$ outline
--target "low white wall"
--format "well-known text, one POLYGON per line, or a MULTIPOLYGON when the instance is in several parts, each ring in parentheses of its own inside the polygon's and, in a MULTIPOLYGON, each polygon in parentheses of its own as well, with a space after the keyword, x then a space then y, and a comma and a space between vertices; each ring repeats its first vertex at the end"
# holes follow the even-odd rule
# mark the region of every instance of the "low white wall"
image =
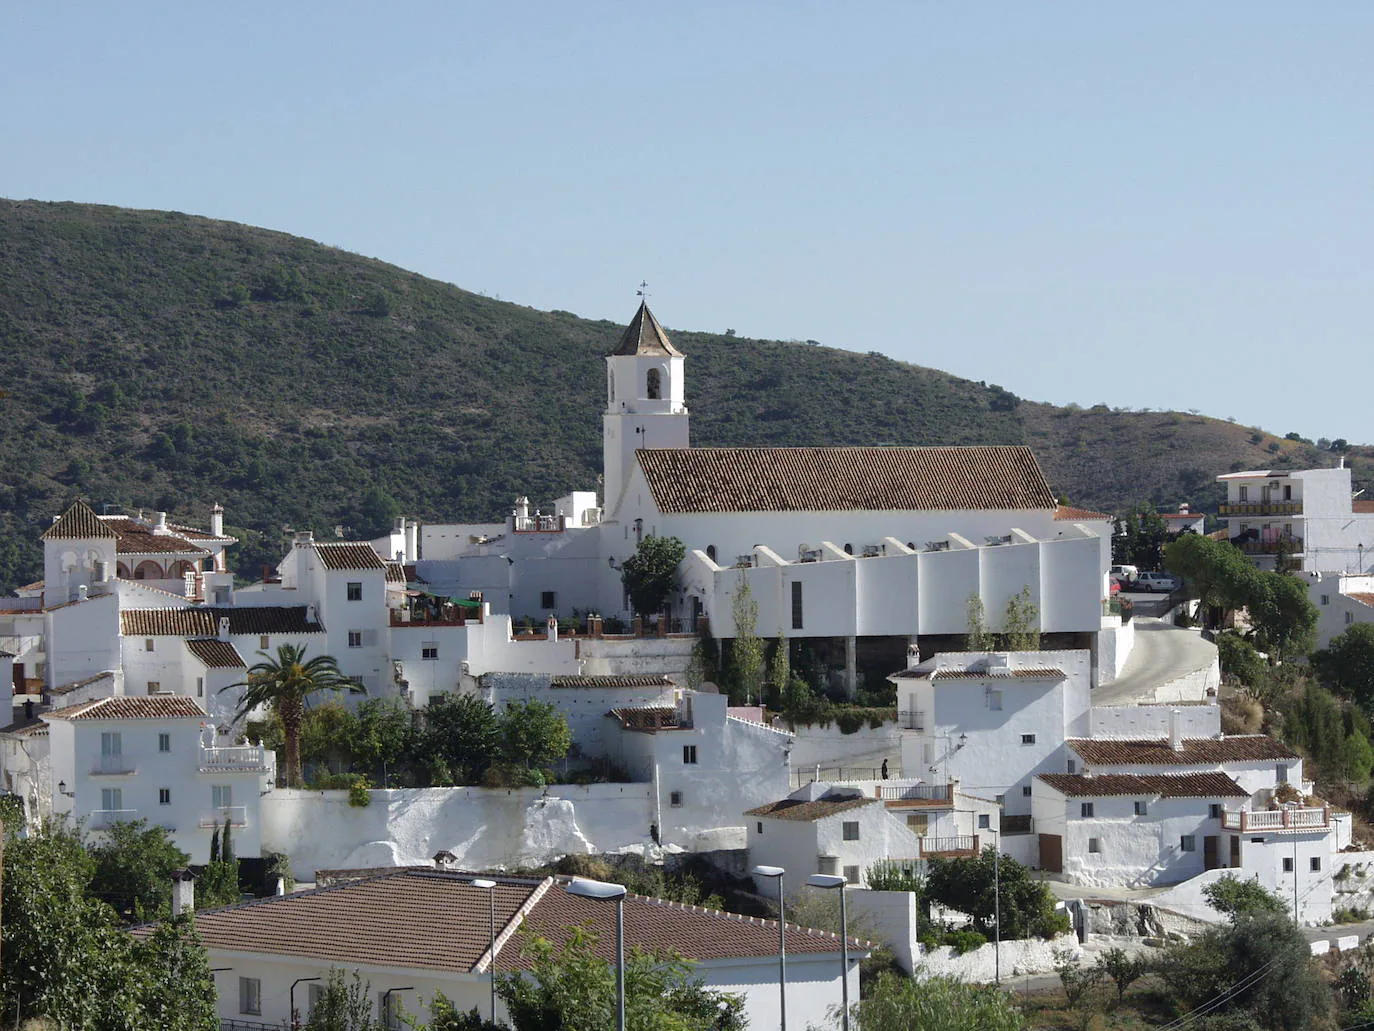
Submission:
MULTIPOLYGON (((944 946, 922 951, 916 976, 946 975, 968 982, 979 983, 993 981, 997 975, 999 945, 989 943, 957 957, 952 947, 944 946)), ((1065 934, 1050 940, 1032 939, 1001 942, 1000 947, 1000 973, 1003 980, 1014 976, 1054 971, 1057 953, 1068 949, 1075 957, 1082 958, 1082 948, 1073 934, 1065 934)))
POLYGON ((550 686, 551 676, 538 674, 488 673, 481 678, 480 685, 484 697, 500 710, 512 702, 538 701, 551 705, 566 717, 575 747, 585 756, 612 756, 617 751, 621 732, 618 722, 607 717, 612 708, 658 705, 674 706, 675 702, 673 687, 625 688, 586 687, 554 688, 550 686))
MULTIPOLYGON (((818 764, 825 768, 842 767, 851 764, 864 767, 878 767, 882 758, 873 759, 879 753, 888 753, 895 757, 900 756, 902 731, 895 722, 876 729, 865 726, 851 734, 844 734, 833 721, 827 728, 819 725, 797 727, 789 761, 794 770, 804 772, 818 764)), ((901 776, 900 762, 890 762, 891 777, 901 776)))
POLYGON ((1220 688, 1220 676, 1219 663, 1214 659, 1209 666, 1194 671, 1159 685, 1153 691, 1150 700, 1158 703, 1202 701, 1220 688))
POLYGON ((920 947, 916 940, 916 931, 918 918, 915 893, 909 892, 846 888, 846 894, 852 933, 861 937, 874 936, 892 951, 898 964, 909 974, 914 972, 920 947))
POLYGON ((1344 909, 1360 908, 1374 911, 1374 852, 1368 851, 1338 853, 1332 856, 1334 897, 1333 908, 1344 909))
MULTIPOLYGON (((1095 738, 1131 737, 1166 738, 1170 733, 1170 715, 1176 706, 1162 704, 1148 705, 1095 706, 1091 711, 1091 736, 1095 738)), ((1213 704, 1177 706, 1183 738, 1211 738, 1220 734, 1220 706, 1213 704)))
POLYGON ((1135 638, 1135 625, 1133 621, 1122 622, 1119 617, 1104 618, 1102 627, 1098 635, 1098 655, 1097 682, 1095 686, 1105 686, 1111 684, 1122 672, 1134 646, 1135 638))
POLYGON ((261 798, 262 849, 283 851, 290 855, 294 874, 300 879, 313 880, 315 870, 428 863, 441 848, 455 854, 459 868, 484 869, 543 864, 564 855, 654 848, 649 834, 653 816, 652 785, 630 784, 557 785, 546 789, 447 788, 371 790, 369 807, 350 807, 346 791, 277 790, 261 798))
POLYGON ((1201 890, 1225 876, 1249 879, 1244 870, 1223 868, 1204 872, 1150 897, 1149 903, 1154 906, 1170 910, 1207 923, 1220 923, 1226 918, 1209 905, 1203 895, 1201 890))
POLYGON ((578 656, 582 663, 582 674, 589 675, 661 674, 673 678, 678 684, 685 684, 684 674, 690 662, 693 648, 698 640, 695 636, 687 637, 651 637, 616 639, 596 638, 577 638, 578 656))

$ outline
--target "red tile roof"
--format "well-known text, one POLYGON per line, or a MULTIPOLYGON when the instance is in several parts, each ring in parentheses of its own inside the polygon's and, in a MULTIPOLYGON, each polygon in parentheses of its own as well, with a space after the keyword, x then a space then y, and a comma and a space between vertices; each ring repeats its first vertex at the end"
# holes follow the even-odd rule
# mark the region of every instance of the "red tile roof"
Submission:
POLYGON ((746 811, 745 815, 757 816, 799 822, 811 822, 871 804, 881 804, 881 800, 873 798, 845 796, 836 798, 824 798, 810 801, 802 799, 787 798, 760 806, 746 811))
POLYGON ((103 523, 91 507, 83 501, 77 499, 70 508, 39 536, 41 540, 110 538, 116 536, 115 532, 103 523))
POLYGON ((1069 739, 1066 743, 1086 763, 1092 766, 1123 765, 1214 765, 1230 761, 1236 762, 1298 759, 1297 753, 1273 738, 1263 735, 1239 735, 1220 738, 1189 738, 1183 740, 1181 751, 1172 750, 1167 739, 1069 739))
POLYGON ((1222 772, 1175 775, 1103 775, 1089 776, 1069 774, 1040 774, 1039 779, 1051 787, 1070 797, 1106 797, 1127 795, 1175 798, 1195 797, 1202 798, 1246 797, 1250 794, 1222 772))
POLYGON ((623 688, 672 687, 674 683, 662 674, 625 674, 623 675, 556 675, 551 678, 550 684, 552 688, 572 689, 581 688, 623 688))
POLYGON ((648 308, 646 302, 642 302, 630 324, 626 329, 612 355, 619 356, 652 355, 682 357, 682 353, 674 347, 656 318, 648 308))
POLYGON ((677 710, 671 706, 644 706, 640 707, 622 707, 614 708, 607 713, 608 717, 618 719, 623 729, 650 731, 661 729, 681 729, 677 710))
POLYGON ((1044 680, 1064 680, 1067 675, 1063 670, 1053 667, 1034 667, 1017 669, 987 669, 981 670, 937 669, 931 673, 931 679, 1013 679, 1044 680))
POLYGON ((1346 596, 1368 606, 1374 606, 1374 593, 1352 592, 1346 596))
POLYGON ((1352 512, 1358 514, 1365 514, 1374 513, 1374 500, 1368 500, 1356 499, 1352 501, 1352 512))
POLYGON ((218 637, 218 619, 226 615, 230 621, 229 632, 234 635, 297 634, 324 632, 318 621, 307 622, 307 606, 280 607, 276 606, 246 607, 193 607, 166 609, 125 609, 120 614, 122 635, 135 637, 164 636, 199 637, 218 637))
POLYGON ((1055 520, 1064 521, 1093 521, 1110 520, 1114 518, 1112 514, 1100 512, 1063 505, 1057 505, 1054 516, 1055 520))
POLYGON ((192 699, 178 695, 135 696, 118 696, 99 699, 59 709, 43 714, 45 719, 75 720, 80 719, 204 719, 207 713, 192 699))
POLYGON ((665 513, 772 511, 827 511, 1054 510, 1055 500, 1030 449, 1022 446, 981 446, 973 447, 712 448, 640 449, 636 454, 658 508, 665 513))
POLYGON ((387 583, 395 583, 404 584, 408 582, 404 566, 401 563, 393 561, 386 561, 386 575, 385 579, 387 583))
POLYGON ((60 697, 105 679, 113 679, 114 675, 113 671, 105 671, 79 680, 54 687, 45 691, 48 696, 60 697))
POLYGON ((219 640, 215 638, 198 638, 185 641, 188 650, 208 668, 246 668, 246 664, 232 643, 219 640))
POLYGON ((385 570, 388 566, 377 554, 370 544, 358 542, 318 542, 313 545, 327 570, 385 570))
POLYGON ((142 555, 147 554, 182 554, 200 556, 208 554, 206 550, 176 534, 155 534, 150 527, 129 518, 102 519, 102 521, 115 532, 117 538, 116 549, 118 554, 142 555))

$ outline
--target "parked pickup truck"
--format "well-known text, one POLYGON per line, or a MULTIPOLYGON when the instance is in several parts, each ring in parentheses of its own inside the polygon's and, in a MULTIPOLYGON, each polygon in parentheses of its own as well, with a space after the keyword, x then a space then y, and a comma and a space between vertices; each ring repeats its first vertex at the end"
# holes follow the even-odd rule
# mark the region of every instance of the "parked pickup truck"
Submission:
POLYGON ((1163 572, 1143 572, 1132 585, 1135 590, 1151 592, 1171 592, 1181 587, 1182 583, 1176 576, 1163 572))

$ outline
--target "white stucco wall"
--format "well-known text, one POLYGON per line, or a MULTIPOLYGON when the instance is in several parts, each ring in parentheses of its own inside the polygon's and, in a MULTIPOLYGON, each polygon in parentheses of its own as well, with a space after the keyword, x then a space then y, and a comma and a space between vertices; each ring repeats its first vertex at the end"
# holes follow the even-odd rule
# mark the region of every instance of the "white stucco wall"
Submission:
POLYGON ((1220 735, 1220 708, 1217 704, 1195 705, 1164 705, 1136 705, 1094 706, 1091 711, 1091 737, 1099 738, 1168 738, 1170 731, 1170 713, 1177 710, 1182 736, 1186 738, 1205 738, 1220 735))

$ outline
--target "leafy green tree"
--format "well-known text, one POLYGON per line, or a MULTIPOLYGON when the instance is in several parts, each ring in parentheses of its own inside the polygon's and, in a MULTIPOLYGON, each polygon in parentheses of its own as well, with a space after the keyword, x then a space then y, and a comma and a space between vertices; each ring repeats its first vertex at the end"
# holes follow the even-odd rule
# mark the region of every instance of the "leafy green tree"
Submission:
POLYGON ((1347 780, 1358 784, 1367 780, 1374 765, 1374 752, 1360 727, 1356 724, 1347 734, 1340 747, 1338 763, 1341 775, 1347 780))
POLYGON ((231 837, 231 819, 224 820, 223 838, 217 825, 213 831, 208 862, 196 884, 197 908, 213 908, 237 903, 241 897, 238 862, 234 854, 231 837))
POLYGON ((1296 578, 1276 572, 1259 572, 1249 581, 1250 591, 1245 603, 1259 646, 1270 655, 1272 661, 1295 658, 1306 654, 1312 648, 1320 612, 1309 598, 1306 584, 1296 578))
POLYGON ((94 860, 94 868, 89 890, 127 917, 139 921, 163 918, 170 915, 171 873, 187 867, 191 858, 171 841, 166 829, 148 825, 146 819, 113 824, 89 850, 94 860))
POLYGON ((648 535, 639 542, 635 554, 626 559, 622 566, 622 582, 629 596, 634 612, 645 617, 662 612, 669 597, 677 584, 678 568, 685 555, 685 546, 679 538, 648 535))
POLYGON ((996 644, 994 636, 987 629, 984 604, 980 595, 975 592, 970 594, 966 600, 966 617, 967 629, 965 647, 966 651, 977 652, 994 650, 996 644))
POLYGON ((1032 602, 1030 587, 1026 584, 1019 593, 1009 598, 1004 615, 1002 640, 1007 651, 1036 651, 1040 649, 1039 612, 1038 607, 1032 602))
POLYGON ((1134 565, 1141 569, 1159 569, 1163 558, 1163 550, 1169 536, 1168 529, 1162 517, 1151 506, 1143 506, 1115 520, 1113 539, 1113 563, 1134 565))
POLYGON ((1055 949, 1055 970, 1058 975, 1069 1006, 1076 1009, 1084 1000, 1088 993, 1106 976, 1104 971, 1100 966, 1084 967, 1079 958, 1072 949, 1055 949))
POLYGON ((501 758, 505 763, 527 769, 544 768, 565 757, 571 745, 571 734, 566 719, 561 712, 548 703, 534 700, 509 703, 499 717, 501 758))
POLYGON ((1239 912, 1229 924, 1210 929, 1189 943, 1168 948, 1161 966, 1164 984, 1180 1010, 1187 1013, 1204 1004, 1214 1005, 1209 1017, 1251 1019, 1257 1026, 1274 1031, 1296 1031, 1324 1024, 1332 1012, 1332 991, 1322 979, 1305 937, 1289 918, 1275 912, 1239 912))
POLYGON ((301 733, 306 701, 311 695, 323 691, 362 692, 361 686, 341 673, 334 658, 326 654, 305 659, 306 647, 286 643, 279 645, 275 658, 264 651, 257 653, 263 658, 247 670, 247 681, 220 689, 225 690, 246 687, 235 714, 235 720, 240 719, 259 706, 268 707, 280 717, 284 733, 284 779, 287 787, 299 787, 301 783, 301 733))
POLYGON ((503 1025, 497 1025, 482 1017, 476 1007, 466 1012, 461 1012, 442 991, 437 991, 430 1003, 431 1020, 425 1031, 502 1031, 503 1025))
POLYGON ((1245 606, 1252 595, 1252 584, 1257 572, 1241 551, 1230 543, 1195 534, 1182 534, 1165 548, 1164 566, 1170 572, 1183 579, 1191 595, 1199 600, 1204 621, 1214 608, 1226 612, 1245 606))
POLYGON ((353 746, 357 736, 357 718, 343 703, 332 699, 307 709, 302 720, 300 749, 302 762, 326 766, 332 771, 342 772, 351 765, 353 758, 353 746))
POLYGON ((1066 917, 1056 911, 1054 898, 1045 884, 1032 879, 1029 868, 1008 856, 1002 855, 999 862, 995 847, 986 845, 977 856, 957 859, 933 858, 928 862, 926 898, 971 916, 974 929, 991 940, 994 935, 994 885, 999 884, 1002 940, 1036 937, 1048 938, 1068 929, 1066 917))
POLYGON ((1102 977, 1112 981, 1116 989, 1118 1003, 1122 1002, 1125 993, 1133 983, 1145 975, 1149 970, 1149 966, 1143 958, 1130 956, 1122 949, 1113 947, 1099 956, 1096 967, 1102 977))
POLYGON ((341 970, 331 969, 326 979, 304 1026, 305 1031, 383 1031, 384 1025, 373 1019, 371 984, 364 981, 356 970, 350 977, 341 970))
POLYGON ((1312 664, 1324 683, 1337 692, 1353 699, 1368 711, 1374 711, 1374 623, 1354 623, 1343 632, 1332 639, 1327 649, 1319 651, 1312 657, 1312 664))
POLYGON ((409 757, 415 745, 415 719, 411 709, 400 699, 370 699, 361 702, 356 711, 350 748, 355 761, 371 769, 381 766, 395 768, 409 757))
MULTIPOLYGON (((526 942, 522 951, 531 960, 528 973, 497 974, 497 990, 510 1015, 514 1031, 602 1031, 615 1025, 615 975, 613 967, 594 953, 596 936, 584 928, 573 928, 561 949, 537 935, 526 942)), ((628 1031, 743 1031, 747 1026, 740 997, 706 989, 685 961, 669 955, 655 955, 636 950, 627 957, 625 975, 626 1023, 628 1031)))
POLYGON ((768 663, 767 684, 777 695, 780 704, 788 684, 791 679, 791 673, 788 638, 780 633, 775 642, 768 663))
POLYGON ((1285 914, 1290 910, 1286 902, 1254 880, 1243 880, 1228 873, 1203 888, 1202 894, 1211 908, 1234 919, 1240 914, 1261 913, 1285 914))
MULTIPOLYGON (((850 1027, 857 1031, 970 1031, 1021 1031, 1026 1027, 1023 1015, 1009 996, 994 986, 970 984, 952 977, 936 976, 918 980, 883 972, 865 998, 854 1005, 850 1027)), ((838 1007, 830 1015, 830 1028, 840 1027, 838 1007)))
POLYGON ((1237 633, 1225 632, 1217 635, 1215 640, 1221 671, 1232 682, 1250 688, 1258 688, 1266 678, 1267 668, 1265 662, 1251 643, 1237 633))
POLYGON ((423 712, 416 750, 433 784, 440 786, 456 783, 479 784, 486 771, 498 758, 500 746, 500 724, 492 706, 473 694, 455 695, 445 694, 432 699, 423 712))
POLYGON ((737 704, 751 704, 760 697, 764 667, 763 645, 756 632, 758 608, 747 579, 741 574, 732 604, 735 635, 731 646, 730 659, 732 676, 731 701, 737 704))

